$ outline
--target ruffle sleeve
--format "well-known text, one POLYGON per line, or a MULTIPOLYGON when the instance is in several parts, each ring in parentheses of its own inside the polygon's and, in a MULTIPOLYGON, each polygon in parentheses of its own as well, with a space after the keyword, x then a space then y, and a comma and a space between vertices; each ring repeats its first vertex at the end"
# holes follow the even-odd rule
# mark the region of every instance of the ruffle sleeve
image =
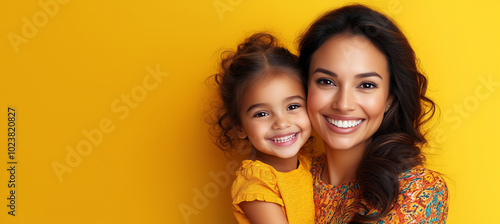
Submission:
POLYGON ((236 177, 231 190, 233 201, 233 208, 239 212, 244 213, 238 204, 245 201, 264 201, 278 204, 283 206, 284 204, 278 189, 276 175, 270 167, 266 164, 261 163, 257 161, 244 160, 240 168, 236 173, 236 177))

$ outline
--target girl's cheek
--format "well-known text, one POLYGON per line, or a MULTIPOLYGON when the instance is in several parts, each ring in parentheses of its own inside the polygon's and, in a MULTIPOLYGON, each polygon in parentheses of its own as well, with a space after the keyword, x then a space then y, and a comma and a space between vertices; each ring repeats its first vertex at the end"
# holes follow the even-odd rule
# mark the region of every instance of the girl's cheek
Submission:
POLYGON ((307 112, 305 112, 304 115, 301 120, 302 120, 302 124, 305 129, 310 130, 311 128, 311 123, 307 112))

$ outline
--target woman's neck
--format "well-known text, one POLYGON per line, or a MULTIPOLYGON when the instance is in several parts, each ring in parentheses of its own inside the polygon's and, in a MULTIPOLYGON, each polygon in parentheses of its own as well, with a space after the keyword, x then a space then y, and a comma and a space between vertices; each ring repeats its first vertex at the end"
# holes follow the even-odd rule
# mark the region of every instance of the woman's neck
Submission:
POLYGON ((298 165, 298 155, 296 155, 290 158, 281 158, 263 153, 259 151, 254 149, 254 153, 250 156, 249 160, 258 160, 271 166, 276 170, 280 172, 288 172, 297 169, 298 165))
POLYGON ((339 185, 351 180, 353 180, 356 176, 356 172, 359 164, 363 156, 365 145, 361 144, 357 146, 347 150, 337 150, 330 148, 325 142, 325 147, 326 161, 321 178, 325 183, 333 185, 339 185))

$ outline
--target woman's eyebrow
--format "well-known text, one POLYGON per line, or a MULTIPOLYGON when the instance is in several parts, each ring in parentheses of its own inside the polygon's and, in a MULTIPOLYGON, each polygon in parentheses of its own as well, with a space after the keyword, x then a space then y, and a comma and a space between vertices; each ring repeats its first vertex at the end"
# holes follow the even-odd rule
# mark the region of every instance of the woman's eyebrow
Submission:
MULTIPOLYGON (((374 76, 379 78, 382 79, 381 75, 375 72, 368 72, 366 73, 362 73, 355 75, 355 78, 363 78, 370 77, 374 76)), ((320 68, 318 68, 314 70, 313 74, 318 72, 323 73, 330 76, 334 77, 338 77, 339 76, 335 73, 326 69, 320 68)))
POLYGON ((374 76, 379 78, 382 79, 382 78, 378 73, 374 72, 370 72, 366 73, 361 73, 356 75, 355 78, 363 78, 370 77, 374 76))
POLYGON ((330 76, 337 77, 339 76, 333 72, 326 69, 320 68, 318 68, 314 70, 313 74, 318 72, 323 73, 330 76))

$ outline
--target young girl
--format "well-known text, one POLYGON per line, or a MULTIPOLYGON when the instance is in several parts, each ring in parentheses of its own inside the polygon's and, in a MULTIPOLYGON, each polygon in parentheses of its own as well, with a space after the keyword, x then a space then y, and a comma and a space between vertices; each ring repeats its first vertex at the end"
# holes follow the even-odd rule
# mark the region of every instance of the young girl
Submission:
POLYGON ((252 146, 252 152, 249 160, 244 160, 236 175, 232 188, 233 208, 234 214, 239 223, 314 223, 314 208, 312 188, 312 177, 310 171, 311 158, 297 154, 303 145, 308 141, 311 131, 311 127, 306 108, 306 97, 304 83, 300 75, 300 70, 298 58, 287 50, 279 46, 272 34, 258 33, 253 35, 238 46, 237 50, 223 55, 219 73, 215 77, 222 103, 216 124, 218 146, 224 150, 234 149, 242 141, 249 140, 252 146))

